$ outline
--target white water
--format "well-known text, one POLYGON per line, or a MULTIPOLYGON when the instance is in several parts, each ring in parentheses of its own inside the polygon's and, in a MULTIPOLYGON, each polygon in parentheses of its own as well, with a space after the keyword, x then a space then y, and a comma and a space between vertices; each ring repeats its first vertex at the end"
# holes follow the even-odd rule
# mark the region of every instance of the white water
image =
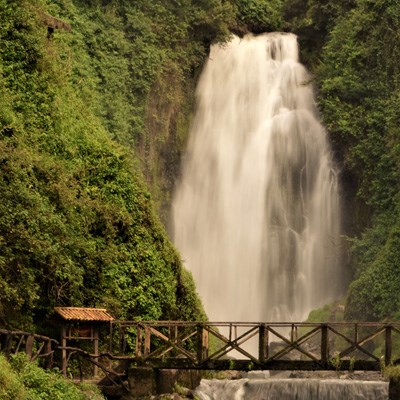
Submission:
POLYGON ((233 39, 229 44, 213 47, 197 88, 197 110, 192 126, 180 184, 177 189, 173 203, 174 240, 188 268, 193 274, 208 317, 213 321, 286 321, 303 320, 311 310, 340 296, 342 285, 340 261, 340 218, 337 175, 333 167, 325 130, 319 122, 307 71, 298 61, 297 36, 277 33, 233 39))
POLYGON ((200 385, 194 392, 195 396, 201 400, 346 400, 384 400, 388 399, 388 382, 357 381, 333 379, 322 380, 316 379, 278 379, 256 380, 242 379, 235 381, 202 380, 200 385))

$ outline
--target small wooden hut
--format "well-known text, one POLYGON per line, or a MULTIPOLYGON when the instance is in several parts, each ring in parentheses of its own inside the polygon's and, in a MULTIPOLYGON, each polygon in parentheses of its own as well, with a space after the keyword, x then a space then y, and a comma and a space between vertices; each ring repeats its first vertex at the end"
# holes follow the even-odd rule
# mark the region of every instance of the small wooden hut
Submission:
MULTIPOLYGON (((99 353, 99 331, 100 327, 107 323, 111 322, 114 318, 108 313, 106 309, 74 307, 55 307, 55 313, 58 321, 60 321, 61 329, 61 343, 62 351, 61 366, 63 374, 66 375, 68 362, 67 351, 68 341, 89 340, 93 342, 93 354, 98 355, 99 353)), ((97 366, 94 366, 94 376, 97 376, 98 370, 97 366)))

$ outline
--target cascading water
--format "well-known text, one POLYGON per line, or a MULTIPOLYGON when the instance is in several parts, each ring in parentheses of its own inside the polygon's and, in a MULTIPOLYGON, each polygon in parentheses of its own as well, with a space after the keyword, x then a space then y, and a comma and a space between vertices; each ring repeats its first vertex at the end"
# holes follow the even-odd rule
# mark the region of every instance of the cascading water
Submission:
POLYGON ((298 60, 297 37, 291 34, 274 33, 257 36, 235 37, 229 44, 212 46, 211 54, 200 79, 197 90, 197 108, 183 165, 183 174, 173 202, 174 240, 194 278, 210 320, 250 321, 284 321, 303 320, 311 309, 337 298, 341 293, 342 278, 339 247, 340 221, 337 176, 333 166, 325 130, 319 122, 308 74, 298 60))
POLYGON ((344 399, 363 400, 384 400, 388 399, 388 383, 381 381, 358 381, 334 379, 318 380, 320 379, 276 379, 256 380, 243 379, 234 381, 203 380, 198 388, 194 392, 195 396, 201 400, 301 400, 340 400, 344 399))

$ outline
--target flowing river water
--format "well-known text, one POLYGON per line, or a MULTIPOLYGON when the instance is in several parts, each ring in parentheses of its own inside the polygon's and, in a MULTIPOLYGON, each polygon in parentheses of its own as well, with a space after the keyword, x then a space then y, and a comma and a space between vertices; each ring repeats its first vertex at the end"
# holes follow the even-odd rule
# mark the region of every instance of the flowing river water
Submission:
POLYGON ((228 381, 226 380, 203 380, 200 385, 194 392, 195 396, 200 400, 388 400, 388 383, 376 381, 358 381, 334 379, 272 379, 245 379, 228 381))

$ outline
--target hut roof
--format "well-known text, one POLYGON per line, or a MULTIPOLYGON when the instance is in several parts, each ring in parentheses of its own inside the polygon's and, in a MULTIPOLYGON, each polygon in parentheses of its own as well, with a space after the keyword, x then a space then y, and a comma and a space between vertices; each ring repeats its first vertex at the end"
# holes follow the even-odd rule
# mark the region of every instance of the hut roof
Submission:
POLYGON ((55 307, 55 311, 62 319, 71 321, 75 320, 76 321, 85 321, 102 322, 111 321, 115 319, 108 313, 106 309, 93 308, 71 307, 55 307))

